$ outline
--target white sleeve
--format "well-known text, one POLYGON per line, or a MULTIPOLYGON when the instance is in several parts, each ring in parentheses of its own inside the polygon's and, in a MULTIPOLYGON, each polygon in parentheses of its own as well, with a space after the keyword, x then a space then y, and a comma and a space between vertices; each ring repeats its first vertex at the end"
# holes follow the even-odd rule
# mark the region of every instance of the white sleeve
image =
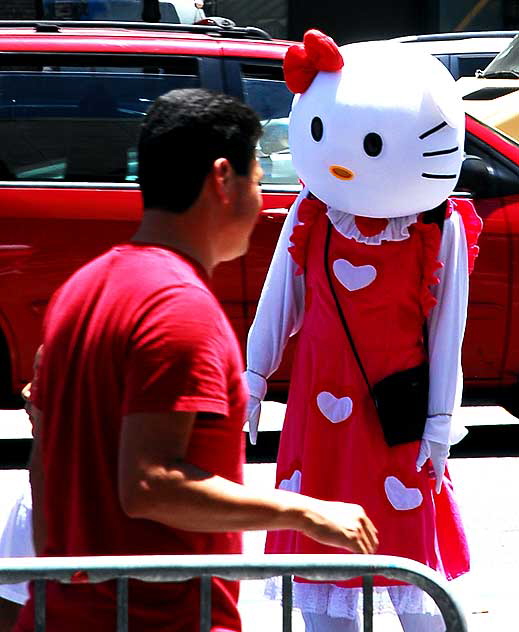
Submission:
MULTIPOLYGON (((28 470, 21 470, 15 482, 19 492, 14 500, 7 520, 3 530, 0 534, 0 557, 35 557, 32 535, 32 497, 28 470)), ((27 582, 0 585, 0 597, 9 601, 23 605, 27 600, 29 595, 27 582)))
POLYGON ((446 219, 443 229, 439 257, 444 267, 438 272, 440 283, 431 289, 438 301, 428 317, 428 338, 430 374, 428 417, 425 427, 423 438, 445 444, 457 443, 467 434, 466 429, 453 421, 453 412, 460 406, 463 382, 461 363, 461 352, 466 320, 468 297, 468 262, 466 237, 461 217, 457 212, 453 212, 450 218, 446 219))
POLYGON ((259 301, 255 317, 248 334, 247 351, 247 376, 251 395, 263 399, 265 387, 264 382, 278 367, 281 361, 283 352, 289 337, 295 334, 301 327, 304 311, 305 286, 304 274, 296 275, 297 265, 288 251, 294 226, 298 223, 297 213, 300 202, 307 196, 307 190, 303 189, 289 211, 281 231, 259 301), (255 374, 259 379, 254 379, 255 374))

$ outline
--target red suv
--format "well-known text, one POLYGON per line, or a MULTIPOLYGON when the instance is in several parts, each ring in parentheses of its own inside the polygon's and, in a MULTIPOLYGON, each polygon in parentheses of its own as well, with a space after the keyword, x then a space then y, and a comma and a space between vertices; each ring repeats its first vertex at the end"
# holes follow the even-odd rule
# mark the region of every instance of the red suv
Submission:
MULTIPOLYGON (((260 29, 210 26, 119 24, 0 22, 0 384, 4 397, 17 392, 31 376, 32 358, 40 340, 42 318, 51 293, 76 268, 113 244, 130 238, 140 217, 141 201, 136 180, 136 141, 140 122, 155 97, 173 88, 199 86, 236 95, 254 107, 263 121, 265 133, 258 150, 265 174, 263 185, 264 207, 247 256, 219 267, 214 278, 214 287, 243 345, 284 216, 299 189, 286 141, 287 118, 292 97, 283 82, 282 61, 289 42, 270 40, 260 29)), ((519 275, 519 145, 469 117, 467 121, 467 161, 461 181, 467 196, 472 194, 485 223, 480 255, 472 279, 470 313, 464 351, 465 376, 467 385, 494 387, 515 384, 519 370, 519 275)), ((281 393, 287 388, 289 358, 271 380, 271 388, 281 393)))

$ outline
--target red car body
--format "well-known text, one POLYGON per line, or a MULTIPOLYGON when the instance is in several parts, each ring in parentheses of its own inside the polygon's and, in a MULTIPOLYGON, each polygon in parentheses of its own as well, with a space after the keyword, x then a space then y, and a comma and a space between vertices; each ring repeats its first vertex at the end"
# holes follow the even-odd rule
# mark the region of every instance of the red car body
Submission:
MULTIPOLYGON (((0 181, 0 363, 6 391, 17 392, 31 377, 33 355, 41 340, 41 327, 46 305, 54 290, 78 267, 116 243, 127 240, 133 233, 141 214, 141 199, 136 182, 70 182, 60 176, 57 181, 11 178, 0 181)), ((484 222, 480 253, 471 282, 469 315, 463 357, 466 384, 479 387, 501 387, 516 383, 519 370, 519 247, 519 184, 513 188, 514 175, 519 180, 519 146, 468 116, 467 133, 468 144, 485 163, 489 162, 489 191, 479 191, 474 201, 484 222), (506 171, 506 186, 500 186, 499 169, 506 171)), ((14 27, 0 22, 0 75, 6 77, 19 64, 28 69, 37 61, 40 70, 66 57, 69 63, 93 63, 101 56, 105 60, 133 59, 138 66, 155 58, 166 64, 169 60, 195 58, 201 67, 200 84, 244 97, 247 72, 264 87, 273 76, 279 89, 282 60, 289 42, 229 38, 229 34, 171 31, 126 29, 59 26, 47 33, 32 25, 14 27)), ((263 209, 252 237, 249 251, 244 257, 219 267, 214 276, 213 285, 245 350, 246 337, 281 226, 299 187, 293 181, 287 184, 271 182, 263 185, 263 209)), ((290 344, 284 362, 269 384, 274 391, 285 392, 289 378, 290 344)), ((9 129, 9 114, 6 105, 0 115, 0 146, 4 131, 9 129)), ((9 142, 16 145, 16 137, 10 137, 9 142)))

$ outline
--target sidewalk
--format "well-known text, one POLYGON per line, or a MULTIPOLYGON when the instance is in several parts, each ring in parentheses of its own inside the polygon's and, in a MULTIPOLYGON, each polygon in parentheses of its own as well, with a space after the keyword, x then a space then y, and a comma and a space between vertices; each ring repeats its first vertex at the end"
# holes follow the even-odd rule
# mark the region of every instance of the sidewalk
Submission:
MULTIPOLYGON (((457 591, 459 601, 464 606, 470 632, 518 632, 516 604, 518 598, 516 570, 519 566, 519 457, 502 458, 452 458, 449 466, 467 532, 472 558, 472 571, 468 574, 452 583, 453 589, 457 591)), ((278 603, 270 602, 263 597, 263 581, 243 582, 240 603, 245 632, 281 632, 281 609, 278 603)), ((494 426, 499 427, 519 425, 519 421, 498 407, 463 407, 460 414, 465 416, 465 424, 474 428, 494 426)), ((0 439, 27 439, 30 435, 30 424, 24 411, 2 411, 0 418, 0 439)), ((246 483, 260 489, 271 489, 274 485, 275 467, 273 463, 251 463, 245 466, 246 483)), ((261 430, 279 432, 284 414, 284 405, 268 401, 264 406, 261 430)), ((265 532, 245 533, 244 544, 245 552, 258 554, 263 551, 265 532)), ((375 632, 402 632, 394 616, 375 623, 375 632)), ((16 477, 27 473, 13 471, 4 473, 4 483, 13 476, 13 485, 3 485, 1 498, 6 503, 11 487, 16 490, 16 477)), ((300 614, 294 610, 293 632, 303 632, 303 626, 300 614)))
MULTIPOLYGON (((472 560, 472 571, 451 584, 464 608, 469 632, 518 632, 517 600, 517 570, 519 563, 519 458, 496 458, 474 459, 467 458, 450 460, 450 470, 457 494, 468 537, 472 560)), ((263 581, 243 582, 240 603, 245 632, 279 632, 281 628, 281 609, 278 603, 273 603, 263 598, 263 581)), ((269 489, 274 485, 275 464, 248 464, 246 468, 246 483, 261 489, 269 489)), ((245 552, 258 554, 263 550, 265 532, 245 533, 244 540, 245 552)), ((375 632, 401 632, 401 628, 394 617, 384 617, 384 621, 374 626, 375 632)), ((293 632, 302 632, 304 628, 299 611, 294 611, 293 632)))
MULTIPOLYGON (((450 472, 454 483, 471 550, 472 566, 471 572, 453 582, 452 586, 465 610, 469 632, 515 632, 519 629, 516 605, 518 598, 516 570, 519 566, 519 457, 502 458, 452 458, 449 463, 450 472)), ((263 598, 263 581, 243 582, 240 603, 245 632, 279 632, 281 628, 281 609, 278 603, 273 603, 263 598)), ((474 431, 478 428, 496 426, 496 431, 505 426, 512 427, 519 425, 519 420, 498 406, 464 406, 460 411, 464 424, 474 431)), ((271 463, 251 463, 246 466, 246 482, 262 490, 273 488, 275 477, 275 465, 271 463)), ((276 433, 281 429, 285 406, 276 402, 265 402, 262 411, 261 432, 276 433)), ((259 553, 263 550, 265 532, 244 534, 244 552, 259 553)), ((385 617, 374 624, 374 632, 402 632, 396 617, 385 617)), ((293 632, 302 632, 304 628, 299 611, 294 611, 293 632)))

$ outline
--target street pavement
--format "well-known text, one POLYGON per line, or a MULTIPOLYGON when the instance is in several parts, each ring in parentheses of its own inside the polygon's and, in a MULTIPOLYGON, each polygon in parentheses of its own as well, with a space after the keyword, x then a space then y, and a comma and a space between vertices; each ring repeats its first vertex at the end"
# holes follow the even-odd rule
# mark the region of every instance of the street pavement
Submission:
MULTIPOLYGON (((470 632, 519 632, 519 594, 516 574, 519 570, 519 457, 454 458, 450 460, 449 465, 471 551, 471 572, 452 582, 451 586, 464 610, 470 632)), ((240 606, 245 632, 281 631, 281 609, 278 603, 272 602, 263 597, 263 581, 251 581, 242 583, 240 606)), ((490 406, 462 407, 460 413, 468 426, 515 424, 519 421, 500 408, 490 406)), ((263 490, 273 488, 275 476, 275 465, 271 463, 246 465, 246 483, 263 490)), ((261 428, 272 430, 279 429, 284 407, 276 403, 268 403, 262 414, 261 428)), ((244 535, 244 549, 246 553, 261 554, 266 533, 257 532, 244 535)), ((374 623, 375 632, 402 632, 396 617, 384 616, 374 623)), ((304 628, 300 614, 294 610, 293 632, 302 632, 304 628)))
MULTIPOLYGON (((519 595, 515 573, 519 567, 519 457, 453 458, 449 465, 471 549, 472 567, 471 572, 451 583, 464 609, 470 632, 519 632, 519 595)), ((244 632, 281 632, 281 609, 278 603, 267 600, 263 595, 263 581, 243 581, 239 606, 243 618, 244 632)), ((470 427, 515 424, 519 421, 497 406, 462 407, 463 421, 470 427)), ((25 438, 30 436, 30 425, 23 411, 0 411, 0 438, 25 438)), ((245 466, 246 483, 258 489, 267 490, 274 486, 275 468, 274 463, 251 463, 245 466)), ((284 405, 267 401, 262 414, 260 430, 280 430, 284 411, 284 405)), ((0 530, 3 517, 2 506, 9 505, 9 497, 15 490, 21 472, 14 470, 1 473, 2 479, 0 497, 0 530)), ((266 532, 251 532, 244 535, 244 552, 252 554, 262 554, 266 532)), ((375 632, 402 632, 396 617, 382 617, 375 621, 375 632)), ((302 632, 303 626, 300 614, 294 610, 293 632, 302 632)))
MULTIPOLYGON (((502 458, 479 458, 451 459, 449 466, 466 529, 471 552, 471 571, 451 584, 465 613, 469 632, 517 632, 519 628, 519 599, 517 577, 519 566, 519 458, 502 458)), ((281 609, 279 604, 271 602, 263 597, 263 581, 243 582, 240 603, 245 632, 281 631, 281 609)), ((246 468, 246 483, 263 490, 273 487, 276 467, 272 464, 248 464, 246 468)), ((262 553, 265 536, 263 531, 244 535, 244 549, 246 553, 258 554, 262 553)), ((396 620, 384 617, 383 625, 375 623, 375 632, 393 632, 401 629, 396 620)), ((293 630, 299 632, 303 630, 300 614, 295 611, 293 630)))

